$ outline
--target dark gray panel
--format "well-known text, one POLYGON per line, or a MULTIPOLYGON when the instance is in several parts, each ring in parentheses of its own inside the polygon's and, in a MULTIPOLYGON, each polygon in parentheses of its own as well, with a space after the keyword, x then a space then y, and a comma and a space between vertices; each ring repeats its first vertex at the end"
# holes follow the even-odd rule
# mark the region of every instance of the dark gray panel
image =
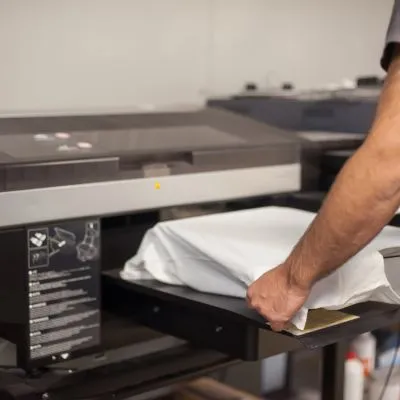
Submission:
POLYGON ((0 168, 0 192, 4 191, 5 189, 6 191, 5 176, 5 171, 1 166, 0 168))
POLYGON ((20 134, 0 136, 0 148, 11 157, 21 160, 34 158, 91 156, 103 153, 119 154, 128 152, 141 153, 190 151, 203 148, 221 148, 246 144, 246 140, 223 131, 207 126, 179 126, 175 127, 155 128, 106 131, 75 131, 68 133, 68 139, 58 138, 53 134, 20 134))
POLYGON ((49 117, 0 119, 0 147, 3 152, 3 158, 0 153, 0 164, 6 164, 6 190, 60 185, 112 179, 123 179, 143 176, 143 167, 150 164, 162 164, 172 174, 180 174, 261 166, 291 164, 299 162, 300 143, 296 135, 229 112, 210 109, 204 109, 193 112, 96 116, 49 117), (106 157, 116 158, 111 162, 97 161, 106 157))
POLYGON ((55 162, 32 164, 9 165, 4 168, 4 181, 5 190, 17 190, 51 186, 85 183, 110 179, 117 177, 119 166, 119 160, 116 158, 104 159, 83 160, 79 162, 71 163, 55 162))
POLYGON ((140 129, 136 128, 129 130, 118 130, 114 131, 109 134, 99 131, 79 132, 72 133, 72 140, 92 143, 96 147, 98 146, 110 152, 124 153, 128 151, 135 153, 142 153, 192 151, 203 148, 221 148, 246 144, 246 140, 221 130, 205 125, 193 126, 181 126, 157 128, 144 128, 140 129))
POLYGON ((243 166, 249 167, 253 166, 280 165, 296 163, 300 161, 298 148, 294 146, 284 145, 277 145, 246 149, 232 149, 216 151, 215 150, 194 152, 193 155, 193 163, 195 167, 220 166, 218 165, 224 166, 227 168, 237 168, 243 166))
POLYGON ((377 88, 362 89, 358 88, 333 91, 328 90, 322 91, 311 91, 302 93, 290 92, 273 92, 269 93, 257 92, 253 94, 246 93, 223 99, 210 99, 208 105, 215 108, 231 110, 239 114, 246 115, 258 121, 288 130, 325 130, 335 132, 367 133, 373 121, 381 89, 377 88))
MULTIPOLYGON (((191 151, 202 149, 229 148, 236 147, 272 146, 280 144, 294 144, 298 141, 292 134, 231 113, 214 110, 206 109, 195 113, 162 115, 151 114, 147 115, 117 116, 111 117, 118 129, 90 129, 82 123, 79 130, 61 131, 55 128, 52 132, 44 128, 47 120, 47 128, 55 126, 57 120, 53 118, 41 119, 40 130, 36 130, 35 119, 21 119, 21 132, 10 135, 0 135, 0 148, 11 157, 19 159, 46 159, 50 157, 75 159, 82 157, 91 157, 105 153, 128 153, 135 154, 168 152, 191 151), (32 121, 32 130, 24 132, 27 122, 32 121), (79 146, 83 144, 90 144, 89 148, 79 146), (59 137, 59 133, 69 135, 66 137, 59 137), (122 122, 119 127, 117 122, 120 118, 122 122), (131 125, 126 127, 128 118, 131 125), (159 124, 166 121, 165 125, 159 124)), ((7 119, 0 120, 0 134, 7 123, 7 119)), ((104 117, 99 116, 99 121, 103 121, 104 117)), ((13 124, 17 125, 17 120, 13 120, 13 124)), ((69 117, 73 120, 79 117, 69 117)))

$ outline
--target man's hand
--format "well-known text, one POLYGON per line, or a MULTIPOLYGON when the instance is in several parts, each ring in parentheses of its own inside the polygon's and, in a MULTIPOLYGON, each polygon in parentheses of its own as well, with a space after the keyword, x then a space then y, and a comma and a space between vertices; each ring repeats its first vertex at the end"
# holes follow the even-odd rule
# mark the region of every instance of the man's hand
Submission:
POLYGON ((314 220, 292 251, 287 260, 280 266, 260 277, 248 290, 248 303, 270 322, 273 329, 278 331, 283 329, 305 302, 314 283, 333 272, 358 252, 374 238, 390 220, 400 205, 400 75, 400 46, 397 46, 382 92, 378 107, 377 114, 370 133, 364 143, 342 169, 314 220))
POLYGON ((248 305, 253 308, 266 318, 274 331, 282 331, 304 304, 309 295, 310 289, 306 287, 301 287, 292 279, 290 269, 286 264, 283 264, 264 274, 249 287, 247 294, 248 305))
POLYGON ((374 238, 390 220, 400 205, 400 75, 400 46, 397 47, 395 56, 389 69, 379 103, 376 117, 370 132, 363 144, 341 170, 316 217, 283 264, 260 277, 248 290, 248 303, 270 322, 272 329, 279 331, 289 322, 305 302, 314 283, 333 272, 358 252, 374 238))

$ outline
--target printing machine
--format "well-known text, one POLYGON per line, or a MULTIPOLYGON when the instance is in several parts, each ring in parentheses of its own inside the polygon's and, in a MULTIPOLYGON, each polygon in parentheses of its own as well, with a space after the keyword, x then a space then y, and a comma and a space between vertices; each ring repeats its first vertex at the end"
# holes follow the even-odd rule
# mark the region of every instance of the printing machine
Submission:
POLYGON ((318 211, 326 194, 344 163, 362 143, 372 123, 383 82, 373 77, 358 78, 358 87, 350 89, 298 91, 286 85, 290 88, 274 89, 263 91, 253 87, 231 97, 210 99, 207 104, 213 108, 228 110, 264 123, 290 131, 299 137, 302 150, 301 162, 302 166, 302 189, 300 193, 274 197, 274 201, 281 205, 293 206, 311 211, 318 211))
POLYGON ((215 98, 208 101, 208 106, 230 110, 280 128, 297 131, 309 131, 313 130, 322 131, 357 133, 366 134, 374 118, 378 99, 381 91, 381 85, 375 86, 363 86, 352 89, 324 90, 301 91, 295 90, 271 90, 263 91, 259 90, 241 93, 225 98, 215 98))
MULTIPOLYGON (((6 341, 0 354, 0 363, 4 368, 0 375, 0 399, 24 399, 125 398, 130 395, 230 364, 241 355, 225 352, 218 345, 211 349, 203 343, 198 348, 184 336, 153 326, 153 330, 137 323, 157 312, 157 306, 151 307, 135 293, 126 294, 116 273, 135 252, 146 230, 162 219, 180 217, 186 213, 213 212, 240 207, 239 202, 274 194, 300 190, 300 145, 297 139, 286 132, 225 111, 202 109, 182 112, 95 116, 1 118, 0 123, 0 236, 3 254, 0 272, 0 337, 6 341), (109 378, 108 384, 98 381, 103 376, 109 378)), ((176 321, 180 314, 176 309, 169 318, 176 321)))
POLYGON ((323 400, 339 400, 343 377, 343 340, 399 320, 400 312, 397 307, 379 304, 357 306, 351 309, 360 319, 300 337, 270 331, 262 318, 247 307, 244 300, 200 293, 151 281, 127 282, 122 280, 119 273, 125 261, 135 253, 145 232, 162 219, 269 204, 271 195, 298 192, 301 188, 301 144, 298 137, 287 132, 229 112, 207 108, 193 111, 128 115, 0 118, 0 239, 2 254, 0 269, 0 337, 5 340, 0 346, 0 400, 94 400, 123 399, 229 366, 242 360, 251 361, 294 350, 324 348, 323 400))

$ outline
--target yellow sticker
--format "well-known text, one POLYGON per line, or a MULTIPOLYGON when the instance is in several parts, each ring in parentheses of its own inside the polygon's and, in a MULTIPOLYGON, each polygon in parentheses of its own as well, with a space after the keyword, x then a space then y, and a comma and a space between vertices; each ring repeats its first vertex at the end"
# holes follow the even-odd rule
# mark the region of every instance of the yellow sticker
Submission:
POLYGON ((159 188, 161 187, 159 182, 156 182, 155 185, 155 189, 157 190, 161 189, 159 188))

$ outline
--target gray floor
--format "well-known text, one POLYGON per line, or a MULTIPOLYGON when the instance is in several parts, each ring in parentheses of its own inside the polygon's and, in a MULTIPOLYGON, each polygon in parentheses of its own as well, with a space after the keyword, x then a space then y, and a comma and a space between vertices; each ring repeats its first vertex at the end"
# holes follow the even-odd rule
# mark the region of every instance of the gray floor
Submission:
MULTIPOLYGON (((321 351, 316 351, 312 352, 308 351, 301 351, 293 354, 292 369, 292 386, 294 395, 290 396, 286 393, 282 392, 265 395, 265 400, 320 400, 320 394, 321 360, 321 351)), ((239 389, 259 397, 262 390, 261 377, 261 362, 255 362, 253 363, 241 363, 224 371, 220 371, 213 376, 214 378, 239 389)))
POLYGON ((286 393, 280 393, 273 395, 267 395, 266 400, 320 400, 320 396, 321 366, 321 351, 316 351, 312 352, 308 351, 293 353, 292 384, 293 394, 291 397, 286 393))

